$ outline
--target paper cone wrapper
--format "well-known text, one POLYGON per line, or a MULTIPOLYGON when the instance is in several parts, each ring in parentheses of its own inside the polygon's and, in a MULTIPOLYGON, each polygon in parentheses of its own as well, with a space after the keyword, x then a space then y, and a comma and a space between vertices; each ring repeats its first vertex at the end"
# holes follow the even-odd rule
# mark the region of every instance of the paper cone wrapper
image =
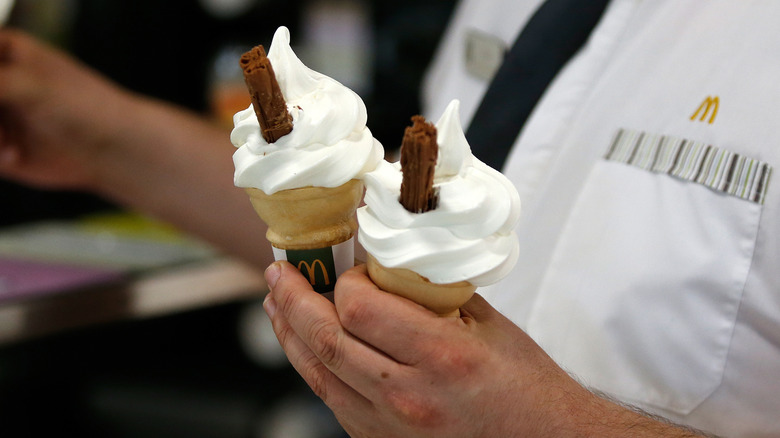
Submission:
POLYGON ((409 299, 425 307, 441 316, 460 316, 459 308, 463 305, 472 297, 476 290, 476 286, 464 281, 455 283, 443 284, 432 283, 424 277, 408 269, 388 268, 380 264, 374 257, 369 254, 367 262, 368 273, 373 282, 383 290, 409 299))
POLYGON ((363 194, 363 183, 358 180, 351 180, 345 184, 336 188, 310 187, 286 190, 269 195, 258 189, 247 188, 246 191, 255 210, 268 227, 266 235, 273 248, 276 260, 287 260, 297 267, 310 281, 315 290, 319 292, 328 292, 333 290, 337 276, 354 265, 354 237, 357 227, 355 213, 363 194))

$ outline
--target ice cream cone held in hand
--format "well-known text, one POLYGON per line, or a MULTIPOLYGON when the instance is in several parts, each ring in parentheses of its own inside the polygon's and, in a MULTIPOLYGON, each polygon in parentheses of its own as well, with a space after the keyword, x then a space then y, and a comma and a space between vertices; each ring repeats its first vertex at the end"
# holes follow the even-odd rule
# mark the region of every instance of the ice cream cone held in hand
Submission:
POLYGON ((518 240, 513 230, 519 218, 520 200, 517 191, 508 179, 473 156, 463 133, 458 116, 459 101, 452 101, 435 127, 418 115, 413 118, 413 126, 407 128, 402 145, 400 163, 383 163, 363 178, 366 185, 365 206, 358 209, 359 240, 368 252, 368 271, 371 278, 381 289, 410 299, 443 316, 459 315, 459 308, 469 300, 477 288, 497 282, 513 268, 518 258, 518 240))
POLYGON ((242 55, 240 63, 252 101, 251 106, 235 115, 231 142, 238 148, 233 157, 235 166, 234 182, 236 186, 245 188, 258 215, 269 226, 266 235, 273 248, 277 260, 283 259, 297 265, 318 292, 332 291, 337 275, 354 265, 354 237, 357 227, 355 213, 363 193, 362 175, 376 167, 383 157, 383 149, 366 126, 367 117, 365 105, 358 95, 333 79, 307 68, 292 52, 288 28, 280 27, 276 32, 267 55, 261 45, 242 55))

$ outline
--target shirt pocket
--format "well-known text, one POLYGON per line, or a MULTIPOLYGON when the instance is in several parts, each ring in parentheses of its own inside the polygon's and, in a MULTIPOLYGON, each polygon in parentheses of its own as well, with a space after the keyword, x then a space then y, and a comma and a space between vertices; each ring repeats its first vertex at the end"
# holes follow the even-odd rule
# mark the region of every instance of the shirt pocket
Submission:
POLYGON ((528 322, 528 331, 557 362, 589 386, 628 402, 687 415, 720 385, 743 289, 751 264, 764 195, 771 170, 768 165, 710 145, 630 131, 620 131, 605 158, 595 163, 564 227, 528 322))

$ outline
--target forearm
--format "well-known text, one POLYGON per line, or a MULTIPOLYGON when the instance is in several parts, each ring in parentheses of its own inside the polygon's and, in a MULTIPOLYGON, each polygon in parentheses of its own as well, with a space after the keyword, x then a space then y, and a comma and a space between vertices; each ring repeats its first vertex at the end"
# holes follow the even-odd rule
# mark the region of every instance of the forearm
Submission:
POLYGON ((690 428, 674 424, 663 418, 651 415, 631 406, 626 406, 611 400, 607 397, 594 394, 590 394, 589 400, 582 409, 573 410, 568 423, 569 433, 563 435, 574 437, 624 438, 628 437, 639 438, 717 438, 712 435, 690 428))
POLYGON ((139 96, 123 95, 124 104, 108 110, 106 116, 113 118, 113 130, 97 140, 104 143, 98 147, 94 164, 93 189, 107 197, 131 208, 148 213, 209 241, 218 247, 263 268, 272 261, 269 245, 265 239, 265 226, 254 212, 243 190, 234 187, 232 180, 233 168, 232 159, 233 147, 229 141, 229 131, 216 127, 197 115, 165 103, 139 96))

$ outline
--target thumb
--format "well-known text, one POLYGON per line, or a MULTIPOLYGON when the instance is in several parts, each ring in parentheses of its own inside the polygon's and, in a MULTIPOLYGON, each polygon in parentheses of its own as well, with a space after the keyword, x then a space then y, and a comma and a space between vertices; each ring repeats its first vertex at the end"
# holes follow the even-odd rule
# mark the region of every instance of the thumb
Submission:
POLYGON ((313 288, 309 282, 296 268, 286 261, 276 261, 266 268, 264 275, 266 281, 269 288, 269 292, 264 301, 264 305, 272 320, 280 302, 284 308, 289 307, 291 302, 298 301, 299 292, 303 292, 306 296, 309 291, 313 292, 313 288))
POLYGON ((296 289, 313 290, 312 286, 308 280, 303 275, 300 271, 287 261, 276 261, 267 268, 264 275, 267 283, 272 292, 276 290, 289 289, 296 289))
POLYGON ((328 318, 338 320, 333 304, 324 296, 314 291, 309 281, 292 265, 285 261, 276 261, 265 270, 265 275, 270 291, 264 302, 264 307, 275 326, 285 325, 291 327, 296 333, 307 329, 313 321, 323 321, 323 314, 328 314, 328 318))

